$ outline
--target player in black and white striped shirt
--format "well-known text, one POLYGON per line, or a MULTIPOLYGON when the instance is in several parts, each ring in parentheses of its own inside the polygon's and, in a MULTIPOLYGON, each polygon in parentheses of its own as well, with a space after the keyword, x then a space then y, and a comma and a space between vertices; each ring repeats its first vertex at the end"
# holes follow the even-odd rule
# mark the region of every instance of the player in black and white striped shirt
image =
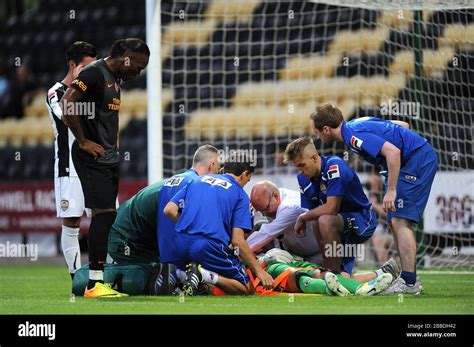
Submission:
POLYGON ((63 253, 72 278, 76 270, 81 267, 81 258, 78 238, 79 234, 81 216, 85 210, 84 198, 80 181, 75 170, 71 154, 71 148, 75 138, 72 132, 62 121, 62 111, 58 103, 69 86, 87 64, 96 60, 97 51, 94 46, 86 42, 78 41, 69 46, 66 52, 66 59, 69 67, 68 72, 64 79, 48 90, 46 102, 54 130, 55 142, 54 182, 57 217, 62 219, 62 225, 61 244, 63 253))

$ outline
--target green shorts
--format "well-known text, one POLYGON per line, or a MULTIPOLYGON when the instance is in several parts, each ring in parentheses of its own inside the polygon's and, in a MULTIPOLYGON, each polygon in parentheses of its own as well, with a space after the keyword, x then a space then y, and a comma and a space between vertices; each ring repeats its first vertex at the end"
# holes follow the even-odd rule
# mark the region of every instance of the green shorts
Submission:
POLYGON ((108 253, 113 259, 114 263, 121 264, 131 264, 142 263, 146 264, 153 263, 159 263, 160 259, 158 254, 157 245, 153 245, 155 248, 142 245, 132 241, 122 239, 119 235, 115 234, 112 227, 109 237, 108 244, 108 253))

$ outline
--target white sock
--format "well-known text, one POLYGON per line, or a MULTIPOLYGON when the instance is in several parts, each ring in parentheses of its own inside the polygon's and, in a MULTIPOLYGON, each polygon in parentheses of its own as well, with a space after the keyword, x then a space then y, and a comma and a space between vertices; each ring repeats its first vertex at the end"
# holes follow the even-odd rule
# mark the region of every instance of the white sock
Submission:
POLYGON ((201 267, 200 270, 200 272, 203 278, 203 282, 214 285, 215 284, 217 283, 218 278, 218 274, 214 272, 207 270, 201 267))
POLYGON ((373 271, 375 272, 377 277, 385 273, 382 269, 377 269, 379 270, 373 271))
POLYGON ((70 273, 74 273, 77 269, 81 268, 81 257, 79 243, 79 228, 73 228, 63 225, 62 228, 61 241, 61 245, 62 251, 68 267, 70 273))
POLYGON ((104 273, 103 271, 99 270, 89 270, 89 278, 90 280, 99 281, 103 281, 104 273))

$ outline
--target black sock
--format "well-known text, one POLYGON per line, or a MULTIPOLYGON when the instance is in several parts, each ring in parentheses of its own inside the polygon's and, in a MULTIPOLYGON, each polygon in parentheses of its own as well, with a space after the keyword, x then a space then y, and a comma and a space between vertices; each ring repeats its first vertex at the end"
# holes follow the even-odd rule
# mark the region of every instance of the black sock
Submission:
MULTIPOLYGON (((110 229, 116 217, 116 211, 100 213, 91 218, 91 222, 89 230, 88 240, 89 250, 89 269, 92 270, 104 271, 105 260, 106 262, 108 238, 110 229)), ((88 290, 95 286, 95 283, 99 282, 104 283, 103 280, 93 280, 89 279, 88 286, 88 290)))
POLYGON ((92 289, 95 285, 98 282, 103 284, 105 282, 101 280, 92 280, 90 279, 88 280, 87 289, 92 289))

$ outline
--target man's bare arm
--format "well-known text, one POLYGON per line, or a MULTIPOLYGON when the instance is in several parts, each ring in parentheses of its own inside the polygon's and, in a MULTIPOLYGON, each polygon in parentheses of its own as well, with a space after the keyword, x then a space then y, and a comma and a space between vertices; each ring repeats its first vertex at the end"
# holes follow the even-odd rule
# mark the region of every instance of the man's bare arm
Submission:
POLYGON ((81 125, 79 117, 82 115, 70 114, 69 109, 76 109, 73 107, 69 107, 69 105, 73 105, 74 103, 78 102, 83 98, 83 94, 74 88, 69 87, 66 91, 60 102, 61 109, 63 114, 62 116, 62 120, 69 128, 74 135, 81 149, 90 154, 95 158, 105 156, 106 153, 104 148, 100 145, 90 140, 86 139, 83 131, 81 125))
POLYGON ((179 210, 179 206, 175 204, 176 203, 170 201, 165 207, 163 211, 163 212, 169 219, 175 223, 178 221, 180 214, 179 210))
POLYGON ((342 196, 329 196, 326 203, 316 208, 310 210, 300 215, 300 216, 304 222, 312 221, 313 220, 317 220, 320 216, 325 215, 334 215, 338 213, 340 209, 340 206, 342 202, 342 196))
POLYGON ((320 216, 325 215, 335 215, 339 212, 343 197, 341 196, 329 196, 326 203, 318 207, 308 211, 300 215, 297 219, 294 229, 295 233, 300 237, 304 237, 306 234, 306 227, 305 223, 317 220, 320 216))
POLYGON ((395 211, 396 187, 398 180, 400 171, 401 163, 401 153, 399 149, 395 146, 389 142, 385 142, 381 149, 380 154, 385 157, 387 163, 388 173, 388 177, 387 181, 388 185, 387 191, 383 199, 383 206, 385 211, 395 211))
POLYGON ((238 248, 238 253, 239 255, 249 267, 252 271, 261 281, 264 288, 268 289, 272 288, 273 284, 273 278, 266 272, 262 268, 255 258, 246 241, 244 237, 244 233, 243 229, 239 228, 232 228, 232 244, 234 248, 238 248))

